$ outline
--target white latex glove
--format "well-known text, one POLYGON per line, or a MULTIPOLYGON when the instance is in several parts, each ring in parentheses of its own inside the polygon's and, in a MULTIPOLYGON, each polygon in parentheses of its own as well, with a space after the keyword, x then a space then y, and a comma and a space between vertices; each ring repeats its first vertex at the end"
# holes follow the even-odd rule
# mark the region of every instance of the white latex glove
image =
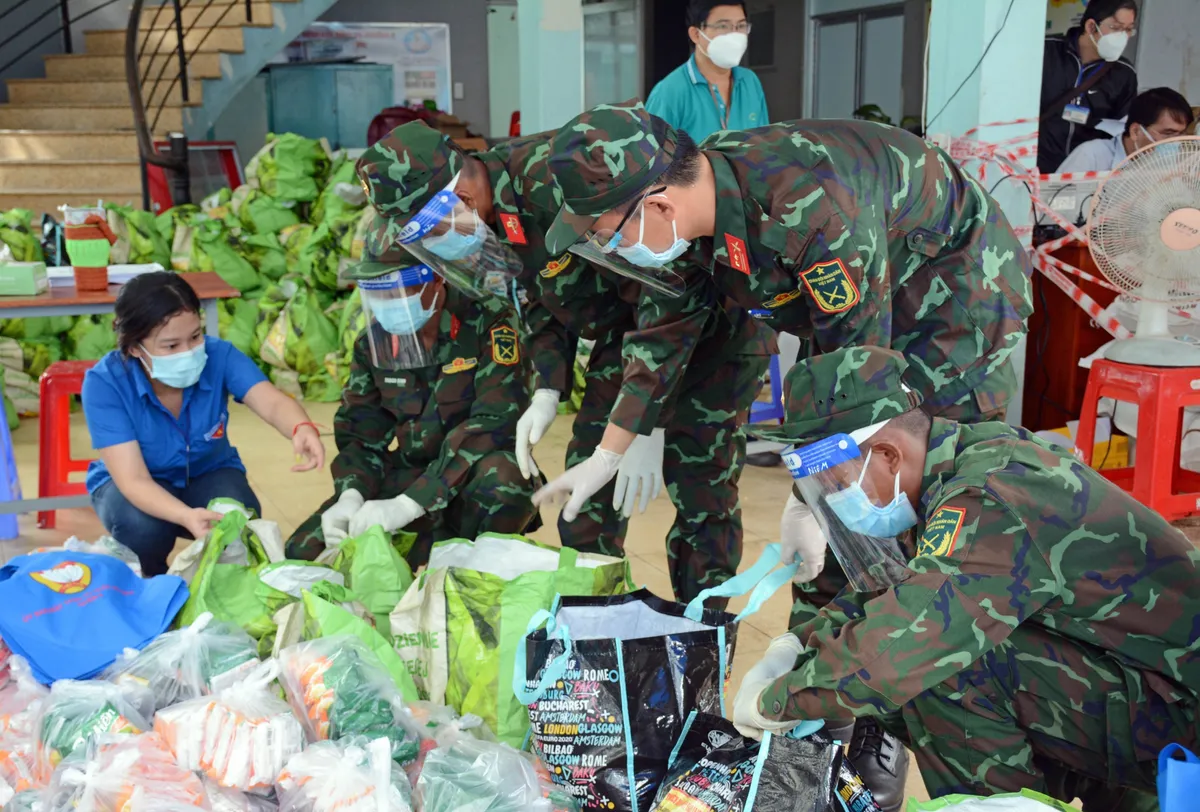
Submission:
POLYGON ((597 447, 592 456, 583 462, 573 467, 534 494, 533 501, 535 506, 556 502, 569 494, 561 515, 568 522, 575 520, 586 502, 599 490, 611 480, 616 473, 622 461, 623 455, 597 447))
POLYGON ((561 393, 551 389, 539 389, 534 394, 530 405, 519 419, 516 430, 516 455, 520 471, 526 480, 540 473, 531 454, 532 447, 538 443, 557 415, 557 408, 561 393))
POLYGON ((354 489, 346 489, 336 503, 325 511, 321 517, 321 526, 327 548, 337 547, 348 537, 351 520, 364 505, 365 500, 362 494, 354 489))
POLYGON ((392 499, 367 501, 362 508, 355 513, 350 522, 349 532, 351 536, 358 536, 374 526, 380 525, 389 533, 402 529, 425 514, 425 510, 411 498, 403 494, 392 499))
POLYGON ((632 515, 635 503, 638 503, 638 513, 644 513, 650 501, 659 496, 663 482, 663 455, 666 429, 656 427, 649 436, 638 435, 633 441, 619 465, 613 499, 614 510, 620 510, 627 519, 632 515), (641 494, 640 503, 638 499, 639 489, 641 494))
POLYGON ((825 534, 809 506, 792 492, 789 497, 782 515, 780 531, 782 563, 787 565, 798 559, 802 563, 792 581, 798 585, 811 581, 823 571, 827 544, 825 534))
POLYGON ((790 730, 804 720, 768 720, 759 710, 759 702, 763 692, 777 680, 793 670, 796 659, 805 649, 796 635, 788 633, 774 639, 760 661, 747 672, 735 697, 732 720, 741 735, 760 740, 764 731, 775 733, 790 730))

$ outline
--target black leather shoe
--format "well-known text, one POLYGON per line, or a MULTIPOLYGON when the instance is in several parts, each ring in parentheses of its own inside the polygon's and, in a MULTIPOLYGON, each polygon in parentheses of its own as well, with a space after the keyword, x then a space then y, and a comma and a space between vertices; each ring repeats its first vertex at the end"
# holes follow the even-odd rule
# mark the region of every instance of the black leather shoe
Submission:
POLYGON ((863 717, 856 721, 848 755, 882 812, 899 812, 905 804, 905 786, 909 765, 910 756, 900 741, 886 732, 874 719, 863 717))
POLYGON ((779 453, 773 452, 760 452, 752 454, 748 454, 746 458, 746 464, 756 467, 776 467, 780 465, 782 461, 779 453))

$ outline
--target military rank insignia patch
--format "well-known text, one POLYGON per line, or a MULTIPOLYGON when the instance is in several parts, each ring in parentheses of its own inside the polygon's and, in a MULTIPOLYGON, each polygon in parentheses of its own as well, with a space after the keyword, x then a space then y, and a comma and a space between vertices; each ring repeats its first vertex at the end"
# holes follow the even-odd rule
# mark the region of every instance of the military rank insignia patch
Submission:
POLYGON ((966 509, 946 506, 937 509, 926 523, 926 527, 917 545, 917 555, 922 556, 948 556, 953 554, 966 516, 966 509))
POLYGON ((823 313, 837 313, 846 311, 859 302, 860 294, 841 259, 836 259, 831 261, 816 263, 801 274, 801 278, 817 306, 823 313))
POLYGON ((547 263, 546 267, 538 273, 544 278, 554 278, 569 267, 573 259, 573 255, 569 253, 565 253, 560 257, 547 263))
POLYGON ((493 328, 490 332, 492 341, 492 360, 498 364, 507 366, 517 364, 520 359, 520 353, 517 332, 513 327, 506 325, 493 328))
POLYGON ((465 358, 459 357, 447 364, 443 365, 442 372, 446 374, 454 374, 475 368, 477 365, 477 358, 465 358))
POLYGON ((726 248, 728 255, 730 267, 744 274, 749 275, 751 271, 747 255, 746 247, 744 241, 726 232, 725 236, 726 248))
POLYGON ((798 288, 794 290, 778 294, 771 299, 762 303, 763 308, 769 309, 775 309, 784 305, 800 297, 803 293, 802 289, 798 288))
POLYGON ((518 215, 510 213, 501 213, 499 216, 502 226, 510 243, 518 245, 527 245, 527 240, 523 228, 518 215))

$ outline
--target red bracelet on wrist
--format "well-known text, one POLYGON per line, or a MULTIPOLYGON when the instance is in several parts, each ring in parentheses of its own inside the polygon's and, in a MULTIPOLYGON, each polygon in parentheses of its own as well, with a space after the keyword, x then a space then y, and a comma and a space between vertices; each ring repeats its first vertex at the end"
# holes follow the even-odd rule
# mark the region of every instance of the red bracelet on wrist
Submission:
POLYGON ((320 429, 314 422, 304 421, 306 422, 301 422, 295 425, 293 429, 292 436, 294 439, 300 428, 307 426, 312 428, 320 436, 320 429))

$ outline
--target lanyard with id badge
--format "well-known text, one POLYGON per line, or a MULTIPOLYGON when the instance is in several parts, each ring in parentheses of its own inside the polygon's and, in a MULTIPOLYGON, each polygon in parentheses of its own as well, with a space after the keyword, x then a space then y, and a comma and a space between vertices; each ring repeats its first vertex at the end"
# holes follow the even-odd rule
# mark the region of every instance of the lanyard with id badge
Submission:
POLYGON ((1102 73, 1106 73, 1105 64, 1097 66, 1091 80, 1084 80, 1088 70, 1086 66, 1080 70, 1074 87, 1079 91, 1079 95, 1075 97, 1074 102, 1066 104, 1063 110, 1063 119, 1072 124, 1086 125, 1091 112, 1090 107, 1082 103, 1090 89, 1097 83, 1102 73))

